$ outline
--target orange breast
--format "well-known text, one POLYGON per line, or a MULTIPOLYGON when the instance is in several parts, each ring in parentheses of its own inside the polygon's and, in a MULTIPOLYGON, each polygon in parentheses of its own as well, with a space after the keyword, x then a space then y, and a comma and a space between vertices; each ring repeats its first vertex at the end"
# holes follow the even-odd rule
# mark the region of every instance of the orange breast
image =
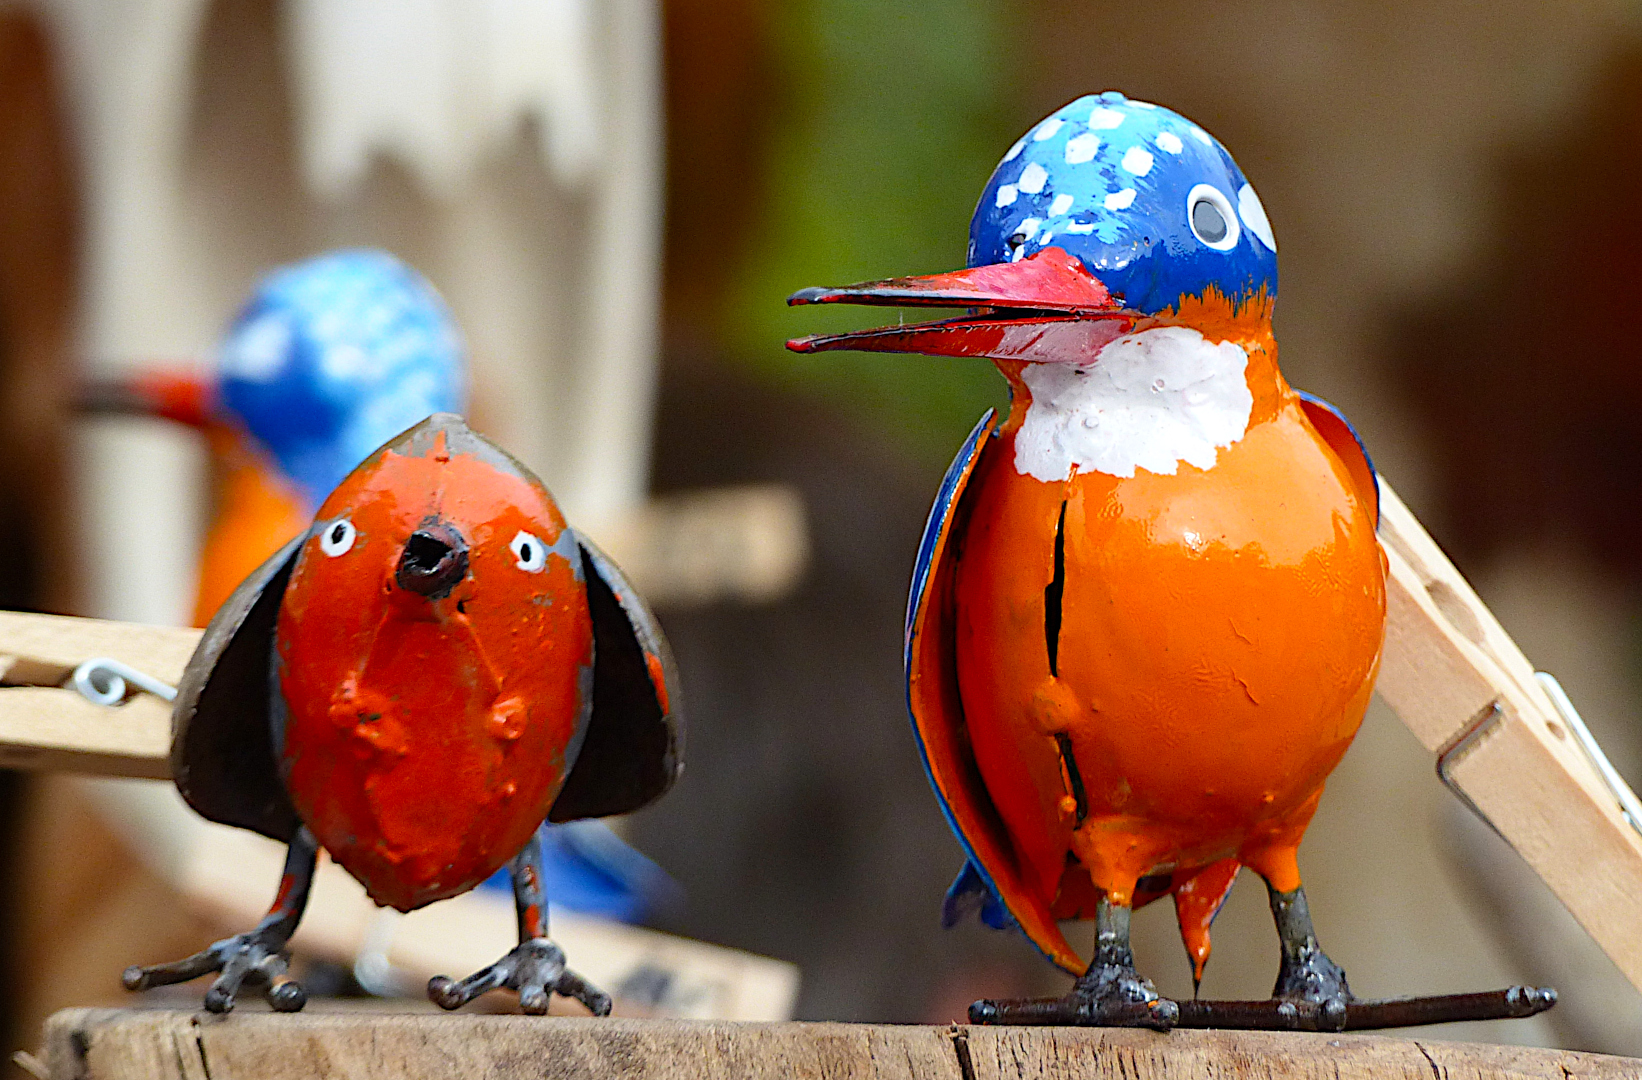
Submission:
POLYGON ((1174 477, 1140 471, 1127 480, 1091 471, 1063 483, 1044 484, 1015 472, 1011 433, 989 452, 972 481, 973 510, 957 566, 958 672, 966 721, 986 785, 1046 902, 1058 895, 1069 852, 1121 903, 1142 875, 1240 854, 1261 872, 1266 847, 1297 844, 1324 781, 1352 739, 1368 702, 1381 645, 1385 606, 1382 564, 1369 508, 1353 493, 1348 475, 1291 398, 1220 455, 1208 472, 1182 463, 1174 477), (1064 509, 1059 632, 1054 636, 1055 535, 1064 509), (1052 672, 1048 637, 1057 637, 1052 672))
POLYGON ((340 557, 326 557, 317 537, 307 540, 283 603, 278 630, 277 665, 285 708, 282 761, 293 804, 324 846, 381 903, 407 910, 465 891, 493 873, 520 849, 546 815, 566 776, 568 750, 581 722, 591 673, 593 636, 579 564, 553 550, 537 573, 521 570, 509 543, 522 529, 552 547, 564 530, 563 520, 541 490, 468 457, 404 457, 389 451, 378 468, 355 474, 326 501, 320 520, 346 515, 358 531, 352 547, 340 557), (469 573, 448 595, 433 600, 395 585, 395 568, 408 534, 434 517, 460 531, 469 544, 469 573))

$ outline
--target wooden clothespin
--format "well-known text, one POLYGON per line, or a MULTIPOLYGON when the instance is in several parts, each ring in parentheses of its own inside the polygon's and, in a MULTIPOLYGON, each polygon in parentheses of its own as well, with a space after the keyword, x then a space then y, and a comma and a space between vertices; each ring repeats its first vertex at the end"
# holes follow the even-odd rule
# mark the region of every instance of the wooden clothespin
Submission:
POLYGON ((1377 689, 1424 746, 1436 755, 1437 772, 1445 784, 1514 847, 1628 978, 1642 988, 1642 805, 1607 761, 1555 680, 1535 669, 1425 530, 1382 478, 1379 535, 1389 560, 1387 636, 1377 689))
POLYGON ((170 702, 138 686, 142 675, 162 689, 176 683, 200 636, 198 629, 168 628, 61 616, 0 612, 0 766, 21 769, 44 769, 169 779, 170 702), (77 670, 84 686, 116 704, 97 704, 74 686, 77 670), (108 660, 114 663, 88 668, 91 660, 108 660))

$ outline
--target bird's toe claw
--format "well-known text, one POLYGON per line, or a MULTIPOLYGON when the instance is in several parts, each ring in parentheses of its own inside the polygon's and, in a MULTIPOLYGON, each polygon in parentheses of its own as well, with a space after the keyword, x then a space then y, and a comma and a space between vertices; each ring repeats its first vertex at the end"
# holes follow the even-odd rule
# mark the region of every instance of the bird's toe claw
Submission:
POLYGON ((306 1005, 307 993, 300 983, 293 979, 281 976, 270 985, 267 995, 270 1004, 276 1012, 298 1012, 306 1005))
POLYGON ((287 976, 288 956, 283 950, 284 942, 262 932, 254 930, 219 941, 202 951, 179 961, 146 967, 134 965, 122 972, 122 983, 128 990, 137 991, 183 982, 213 972, 221 973, 204 995, 204 1008, 221 1015, 232 1010, 241 987, 247 982, 265 985, 269 1003, 278 1011, 292 1012, 300 1010, 306 1002, 306 993, 298 983, 287 976))
POLYGON ((458 982, 446 976, 438 975, 430 979, 427 988, 427 994, 432 1002, 447 1010, 453 1010, 466 1002, 467 997, 462 994, 458 982))
POLYGON ((517 991, 521 1010, 528 1014, 539 1015, 546 1014, 553 993, 579 1000, 595 1015, 609 1015, 612 999, 566 967, 563 951, 548 938, 535 938, 521 943, 495 963, 458 983, 444 976, 436 976, 428 985, 429 998, 444 1009, 455 1009, 491 989, 503 987, 517 991))

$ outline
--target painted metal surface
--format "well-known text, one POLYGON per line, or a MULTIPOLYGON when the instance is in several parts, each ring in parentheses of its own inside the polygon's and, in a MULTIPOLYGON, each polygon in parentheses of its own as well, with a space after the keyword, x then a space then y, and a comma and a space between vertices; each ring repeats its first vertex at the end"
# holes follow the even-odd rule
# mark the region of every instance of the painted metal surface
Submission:
POLYGON ((1023 1003, 976 1003, 975 1019, 1175 1025, 1182 1015, 1132 969, 1127 910, 1172 894, 1197 978, 1210 954, 1209 927, 1242 865, 1266 878, 1285 953, 1277 996, 1319 1004, 1332 1026, 1352 999, 1343 975, 1315 943, 1295 855, 1328 777, 1356 734, 1372 691, 1384 633, 1386 597, 1373 468, 1350 426, 1329 406, 1288 386, 1278 368, 1271 318, 1277 288, 1275 242, 1256 194, 1225 150, 1198 126, 1165 109, 1109 93, 1079 99, 1044 120, 1010 149, 984 191, 972 222, 967 270, 800 292, 789 302, 968 307, 958 318, 790 341, 795 352, 847 349, 990 357, 1011 386, 1011 410, 1001 423, 982 422, 946 476, 919 553, 908 616, 906 656, 910 712, 931 779, 970 860, 948 897, 947 912, 1004 908, 1041 952, 1080 979, 1054 1010, 1023 1003), (1100 947, 1086 966, 1056 925, 1065 918, 1096 918, 1100 947))
POLYGON ((1144 875, 1201 867, 1232 855, 1290 890, 1300 882, 1293 854, 1327 775, 1343 754, 1367 706, 1383 631, 1384 595, 1372 518, 1294 399, 1273 402, 1209 471, 1184 466, 1173 477, 1140 470, 1126 479, 1091 470, 1055 484, 1017 473, 1013 461, 1025 411, 1017 409, 976 467, 965 547, 954 580, 956 662, 967 727, 985 784, 1009 829, 1024 875, 1047 906, 1079 911, 1076 884, 1062 882, 1070 852, 1095 886, 1126 904, 1144 875), (1066 770, 1079 771, 1088 804, 1080 825, 1066 770))
MULTIPOLYGON (((288 839, 311 836, 380 903, 406 911, 469 890, 511 860, 515 877, 524 870, 521 948, 462 984, 475 993, 501 984, 538 995, 557 986, 595 1007, 609 1000, 576 979, 546 935, 542 838, 550 812, 560 819, 632 810, 665 792, 682 765, 677 689, 660 626, 612 565, 581 542, 536 477, 453 415, 437 413, 378 450, 330 495, 312 526, 242 585, 212 620, 180 683, 175 712, 174 775, 187 801, 207 817, 288 839), (579 803, 564 810, 556 802, 569 777, 578 777, 579 803)), ((128 983, 152 986, 218 969, 192 960, 129 974, 128 983)), ((232 1007, 232 987, 206 999, 216 1012, 232 1007)), ((472 997, 430 989, 437 1000, 452 1007, 472 997)), ((261 946, 255 931, 222 957, 261 946)))
POLYGON ((1043 120, 1009 149, 983 190, 971 226, 967 260, 970 266, 1017 261, 1059 244, 1077 256, 1090 273, 1133 309, 1151 314, 1178 307, 1181 297, 1205 295, 1211 288, 1233 299, 1277 292, 1276 243, 1258 196, 1224 147, 1198 125, 1170 110, 1110 92, 1079 98, 1043 120))
POLYGON ((422 275, 384 251, 353 249, 333 252, 275 271, 262 280, 236 318, 220 350, 218 394, 222 408, 245 426, 313 504, 326 497, 352 470, 386 440, 436 412, 463 412, 467 397, 466 367, 460 335, 445 302, 422 275))
POLYGON ((381 903, 406 911, 466 890, 488 877, 524 845, 547 815, 586 728, 593 658, 592 632, 579 550, 554 502, 534 479, 475 455, 435 423, 381 451, 330 494, 300 551, 281 608, 276 639, 276 692, 284 701, 280 769, 297 811, 330 853, 381 903))

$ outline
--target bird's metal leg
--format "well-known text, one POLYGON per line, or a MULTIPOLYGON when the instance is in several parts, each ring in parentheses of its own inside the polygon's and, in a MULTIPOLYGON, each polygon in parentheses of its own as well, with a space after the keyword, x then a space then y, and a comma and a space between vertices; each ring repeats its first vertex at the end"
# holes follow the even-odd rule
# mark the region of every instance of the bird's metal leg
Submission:
POLYGON ((542 848, 540 828, 511 863, 519 930, 520 944, 495 963, 458 982, 445 976, 436 976, 428 982, 428 997, 442 1008, 452 1010, 495 988, 508 988, 517 991, 522 1012, 539 1015, 547 1012, 552 992, 577 999, 596 1016, 609 1015, 612 1003, 610 997, 567 968, 562 950, 547 937, 547 903, 541 880, 542 848))
POLYGON ((269 913, 250 931, 216 942, 205 950, 179 961, 147 967, 133 966, 126 969, 121 978, 126 989, 136 991, 182 982, 215 971, 221 973, 206 993, 203 1006, 213 1013, 227 1013, 233 1008, 240 986, 247 982, 265 984, 267 1000, 276 1011, 296 1012, 306 1004, 306 991, 288 975, 288 957, 285 947, 301 918, 308 899, 317 858, 318 843, 304 825, 290 841, 279 891, 269 913))
POLYGON ((970 1021, 977 1024, 1070 1025, 1148 1027, 1166 1031, 1175 1025, 1179 1015, 1179 1004, 1160 996, 1150 981, 1136 973, 1130 939, 1130 907, 1117 905, 1102 897, 1097 906, 1096 920, 1097 934, 1095 955, 1086 973, 1076 981, 1071 993, 1060 999, 984 1000, 975 1002, 969 1009, 970 1021))
POLYGON ((1269 899, 1281 946, 1280 969, 1273 992, 1274 998, 1318 1003, 1329 1023, 1337 1017, 1343 1025, 1346 1005, 1353 999, 1344 971, 1325 954, 1317 940, 1303 886, 1296 887, 1292 892, 1279 892, 1268 883, 1269 899))

